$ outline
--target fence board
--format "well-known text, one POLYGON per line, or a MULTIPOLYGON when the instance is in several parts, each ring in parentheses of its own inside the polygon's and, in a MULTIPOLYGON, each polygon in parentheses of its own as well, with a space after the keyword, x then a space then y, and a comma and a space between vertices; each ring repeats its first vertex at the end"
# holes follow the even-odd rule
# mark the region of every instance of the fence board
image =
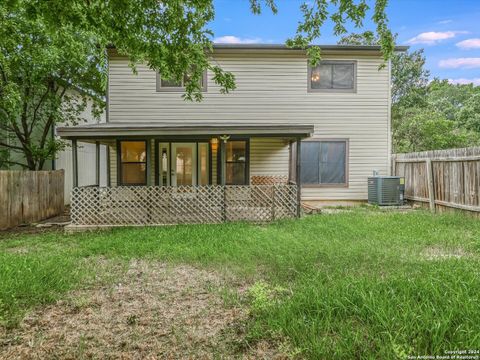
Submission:
POLYGON ((46 171, 19 171, 1 170, 0 175, 0 229, 5 229, 25 223, 29 223, 38 221, 61 214, 64 209, 64 170, 46 171))
POLYGON ((404 154, 397 154, 392 157, 392 171, 394 175, 405 177, 405 194, 407 199, 421 201, 428 201, 433 209, 440 209, 447 207, 476 212, 480 212, 480 147, 430 151, 404 154), (428 183, 427 164, 430 160, 432 164, 433 184, 433 190, 429 191, 428 183))

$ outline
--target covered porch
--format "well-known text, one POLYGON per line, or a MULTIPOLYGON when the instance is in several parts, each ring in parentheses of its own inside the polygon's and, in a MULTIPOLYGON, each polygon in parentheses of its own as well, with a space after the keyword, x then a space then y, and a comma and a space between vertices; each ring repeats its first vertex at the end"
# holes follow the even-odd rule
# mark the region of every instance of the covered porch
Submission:
MULTIPOLYGON (((153 225, 184 223, 211 223, 240 220, 262 222, 299 216, 301 188, 295 179, 300 179, 300 140, 311 135, 313 131, 313 125, 299 125, 277 124, 261 125, 249 124, 177 123, 173 124, 103 123, 99 124, 57 128, 58 135, 72 142, 73 185, 71 211, 73 225, 88 226, 153 225), (78 170, 77 149, 80 142, 96 143, 99 155, 100 144, 108 146, 107 166, 108 170, 108 187, 82 186, 78 182, 78 170)), ((97 156, 96 169, 98 177, 100 155, 97 156)))

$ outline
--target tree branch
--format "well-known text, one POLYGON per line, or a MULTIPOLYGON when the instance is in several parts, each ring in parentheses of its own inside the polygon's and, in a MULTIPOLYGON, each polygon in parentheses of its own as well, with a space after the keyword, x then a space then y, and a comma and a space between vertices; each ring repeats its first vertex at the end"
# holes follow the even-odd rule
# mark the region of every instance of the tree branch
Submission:
MULTIPOLYGON (((47 137, 49 134, 51 130, 51 128, 54 123, 54 117, 51 115, 50 115, 44 127, 42 135, 40 142, 40 149, 42 149, 44 148, 47 137)), ((66 88, 64 87, 60 95, 58 96, 62 99, 66 91, 66 88)), ((58 88, 54 91, 58 91, 59 87, 56 87, 58 88)))
POLYGON ((10 119, 8 120, 11 126, 11 128, 21 142, 24 143, 26 139, 24 137, 15 121, 10 119))
POLYGON ((32 118, 31 125, 29 131, 29 136, 32 134, 34 127, 37 121, 37 114, 40 107, 44 101, 46 97, 50 92, 52 89, 53 84, 52 84, 50 80, 47 86, 47 90, 45 92, 41 97, 37 105, 34 110, 32 118))
POLYGON ((2 142, 0 142, 0 146, 6 147, 8 148, 17 150, 21 151, 25 150, 21 147, 17 146, 2 142))
POLYGON ((27 141, 29 137, 29 133, 27 116, 28 108, 28 100, 30 97, 31 93, 31 89, 28 85, 25 89, 25 95, 22 113, 20 119, 21 117, 21 122, 23 130, 25 140, 27 141))
POLYGON ((2 74, 2 78, 5 84, 6 83, 8 82, 7 76, 4 69, 2 65, 0 63, 0 73, 2 74))
POLYGON ((7 164, 16 165, 18 165, 24 168, 28 168, 30 167, 26 164, 24 164, 19 162, 8 160, 4 160, 3 162, 7 164))

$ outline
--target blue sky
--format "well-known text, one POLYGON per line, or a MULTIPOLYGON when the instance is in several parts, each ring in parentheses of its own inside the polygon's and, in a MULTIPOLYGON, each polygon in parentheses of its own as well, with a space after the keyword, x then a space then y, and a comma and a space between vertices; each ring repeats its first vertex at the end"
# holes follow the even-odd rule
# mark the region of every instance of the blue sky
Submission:
MULTIPOLYGON (((480 0, 390 0, 388 10, 390 26, 393 32, 398 33, 398 44, 410 45, 412 49, 424 48, 428 67, 433 77, 449 79, 454 82, 473 82, 480 86, 480 0)), ((275 16, 266 8, 260 16, 251 15, 248 0, 215 0, 216 18, 211 27, 215 34, 215 42, 240 43, 283 43, 287 38, 295 33, 297 23, 301 18, 299 7, 303 1, 291 0, 276 0, 279 11, 275 16)), ((335 44, 337 40, 332 31, 332 23, 326 23, 319 44, 335 44)), ((374 30, 374 24, 368 18, 361 30, 349 27, 352 32, 360 32, 366 30, 374 30)))

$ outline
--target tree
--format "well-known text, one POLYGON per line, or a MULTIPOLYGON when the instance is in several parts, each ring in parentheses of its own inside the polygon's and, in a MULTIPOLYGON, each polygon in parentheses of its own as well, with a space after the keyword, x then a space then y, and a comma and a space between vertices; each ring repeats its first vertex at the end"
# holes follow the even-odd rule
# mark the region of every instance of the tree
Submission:
POLYGON ((434 79, 428 86, 427 102, 444 114, 447 119, 455 121, 460 126, 480 134, 480 86, 475 86, 472 84, 452 84, 445 80, 434 79))
MULTIPOLYGON (((391 118, 392 116, 393 148, 395 152, 409 152, 470 146, 478 144, 480 131, 480 88, 472 85, 454 85, 445 80, 435 79, 429 83, 430 72, 425 68, 425 57, 422 49, 418 50, 396 53, 391 57, 392 86, 391 91, 392 101, 391 118)), ((359 34, 352 34, 342 37, 339 43, 344 44, 367 45, 378 45, 379 41, 378 37, 372 32, 367 31, 359 34)))
MULTIPOLYGON (((24 154, 25 163, 11 159, 6 161, 34 170, 42 168, 46 160, 54 157, 56 152, 65 145, 50 134, 53 125, 60 122, 78 123, 82 120, 80 115, 85 106, 88 93, 95 106, 97 112, 103 103, 99 100, 104 94, 107 80, 106 47, 113 44, 119 53, 128 56, 134 72, 136 62, 143 62, 166 77, 178 81, 188 74, 184 99, 200 101, 202 97, 200 80, 206 68, 213 74, 213 81, 219 85, 221 92, 226 93, 235 89, 235 79, 233 74, 224 70, 212 60, 212 33, 207 26, 214 18, 213 0, 80 0, 58 1, 30 0, 7 0, 0 5, 0 129, 9 140, 0 142, 0 149, 24 154), (81 89, 81 97, 72 96, 71 89, 81 89)), ((301 6, 303 17, 294 36, 287 41, 287 45, 306 49, 313 65, 320 59, 320 48, 308 46, 320 37, 322 27, 327 19, 333 20, 335 35, 341 35, 347 33, 346 22, 360 28, 369 8, 366 0, 316 0, 301 6)), ((389 58, 393 51, 393 39, 387 25, 385 11, 387 0, 374 0, 373 17, 385 58, 389 58)), ((249 0, 253 14, 260 14, 265 7, 276 14, 277 8, 274 0, 249 0)))
MULTIPOLYGON (((394 104, 399 102, 401 99, 406 100, 407 95, 411 98, 407 101, 419 100, 424 93, 429 81, 430 73, 425 67, 425 58, 423 48, 419 50, 393 53, 391 57, 392 101, 394 104)), ((353 33, 343 37, 339 40, 338 44, 361 45, 380 45, 380 40, 378 36, 371 31, 366 31, 362 33, 353 33)))
MULTIPOLYGON (((101 75, 102 67, 98 65, 99 59, 92 55, 97 48, 91 41, 90 34, 82 32, 64 31, 60 28, 58 32, 47 33, 43 22, 36 18, 29 18, 26 6, 7 13, 3 10, 0 14, 2 26, 0 28, 1 47, 0 58, 0 127, 3 136, 0 136, 0 149, 4 153, 3 162, 7 165, 17 165, 33 170, 42 169, 46 160, 53 157, 65 144, 52 136, 52 128, 54 124, 68 120, 73 124, 82 120, 80 114, 85 107, 87 98, 83 95, 72 96, 72 84, 79 84, 93 92, 102 92, 101 75), (7 149, 9 154, 5 155, 7 149)), ((94 101, 94 109, 98 111, 102 101, 94 101)))
POLYGON ((424 108, 413 108, 400 108, 400 115, 392 119, 393 123, 393 146, 396 152, 409 152, 466 147, 474 145, 478 142, 478 135, 464 128, 458 127, 455 121, 447 119, 443 113, 434 110, 430 107, 424 108))
POLYGON ((362 33, 352 33, 344 36, 339 39, 338 44, 343 45, 359 45, 372 46, 376 46, 380 45, 380 40, 373 31, 366 31, 362 33))

